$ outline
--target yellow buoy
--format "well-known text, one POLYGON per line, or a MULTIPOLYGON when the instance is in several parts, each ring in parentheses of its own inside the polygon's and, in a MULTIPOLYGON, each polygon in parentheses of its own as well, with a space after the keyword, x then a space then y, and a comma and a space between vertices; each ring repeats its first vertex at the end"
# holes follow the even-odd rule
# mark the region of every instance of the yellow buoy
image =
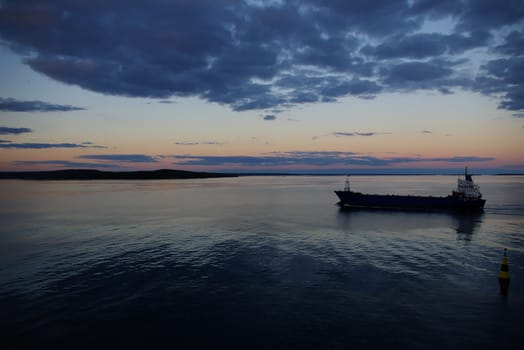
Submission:
POLYGON ((507 256, 507 251, 508 250, 504 249, 504 253, 498 278, 499 279, 500 293, 504 296, 506 296, 508 291, 509 283, 510 279, 509 272, 509 268, 507 256))

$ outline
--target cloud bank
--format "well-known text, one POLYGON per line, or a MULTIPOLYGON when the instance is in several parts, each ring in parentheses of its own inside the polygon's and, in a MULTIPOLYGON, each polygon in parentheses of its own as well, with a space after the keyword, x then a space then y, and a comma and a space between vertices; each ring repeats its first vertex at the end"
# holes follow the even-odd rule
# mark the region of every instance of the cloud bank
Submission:
MULTIPOLYGON (((492 157, 461 156, 445 157, 380 157, 353 152, 325 151, 294 151, 292 152, 275 152, 253 156, 238 155, 234 156, 176 155, 170 155, 152 156, 144 154, 103 154, 81 155, 76 157, 77 160, 59 160, 17 161, 12 163, 21 166, 29 166, 46 165, 73 168, 83 167, 88 168, 124 168, 134 163, 147 164, 155 164, 168 159, 174 159, 174 166, 207 167, 224 171, 234 171, 234 169, 250 168, 254 171, 261 169, 269 170, 288 169, 336 170, 351 167, 370 169, 382 169, 388 167, 403 166, 407 164, 428 163, 447 163, 453 166, 471 163, 478 163, 496 160, 492 157), (79 160, 91 160, 96 162, 84 162, 79 160)), ((0 143, 0 147, 4 144, 0 143)))
POLYGON ((28 133, 32 132, 32 129, 26 128, 20 128, 2 127, 0 125, 0 135, 10 135, 8 134, 16 135, 24 133, 28 133))
POLYGON ((55 167, 72 168, 90 168, 95 169, 102 168, 106 169, 121 168, 125 168, 128 163, 155 163, 157 162, 156 158, 148 155, 140 154, 98 154, 96 155, 85 155, 77 156, 76 159, 85 159, 97 161, 98 162, 89 162, 65 160, 59 160, 17 161, 13 162, 14 165, 21 166, 37 166, 46 165, 55 167))
POLYGON ((156 158, 148 155, 140 154, 99 154, 95 155, 83 155, 76 158, 95 160, 108 161, 114 162, 135 163, 153 163, 158 162, 156 158))
POLYGON ((486 157, 464 156, 424 158, 426 157, 378 157, 352 152, 324 151, 311 152, 299 151, 293 152, 276 152, 265 155, 257 156, 212 156, 178 155, 172 156, 175 160, 175 165, 193 166, 248 167, 277 167, 288 166, 329 167, 366 166, 372 167, 402 165, 416 163, 438 162, 454 164, 458 163, 462 164, 466 163, 492 161, 496 159, 492 157, 486 157))
POLYGON ((91 168, 95 169, 102 168, 113 168, 114 166, 110 164, 96 163, 81 162, 62 160, 46 160, 42 161, 16 161, 12 163, 19 166, 35 166, 46 165, 59 167, 70 168, 91 168))
POLYGON ((1 143, 0 148, 23 149, 39 149, 60 148, 107 148, 103 146, 88 144, 64 143, 15 143, 8 141, 5 143, 1 143))
MULTIPOLYGON (((385 92, 407 92, 421 89, 449 93, 462 89, 496 97, 500 108, 518 112, 524 109, 524 2, 511 0, 483 0, 439 1, 435 0, 335 1, 306 0, 270 1, 195 0, 191 1, 80 1, 4 0, 0 9, 0 37, 3 43, 25 56, 24 62, 34 70, 55 80, 105 94, 164 99, 179 96, 196 96, 204 100, 230 106, 235 111, 285 108, 303 103, 330 102, 344 96, 371 98, 385 92), (427 30, 438 21, 451 24, 444 30, 427 30), (473 50, 482 57, 480 68, 467 54, 473 50)), ((44 111, 77 108, 2 99, 0 105, 2 110, 31 110, 44 111)))
MULTIPOLYGON (((85 110, 85 108, 66 105, 53 104, 45 102, 39 101, 24 101, 18 100, 11 98, 0 98, 0 111, 17 112, 63 112, 72 111, 85 110)), ((0 14, 2 11, 0 6, 0 8, 0 14)))

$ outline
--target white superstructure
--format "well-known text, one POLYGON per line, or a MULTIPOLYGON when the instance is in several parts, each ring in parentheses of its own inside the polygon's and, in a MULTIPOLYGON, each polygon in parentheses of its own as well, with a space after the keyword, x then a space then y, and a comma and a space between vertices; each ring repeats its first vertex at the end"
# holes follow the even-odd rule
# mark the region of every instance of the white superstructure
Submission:
POLYGON ((482 193, 481 195, 479 186, 474 183, 471 176, 467 172, 467 166, 465 169, 465 174, 464 179, 459 178, 457 181, 457 188, 453 192, 453 196, 461 197, 467 199, 478 199, 482 198, 482 193))

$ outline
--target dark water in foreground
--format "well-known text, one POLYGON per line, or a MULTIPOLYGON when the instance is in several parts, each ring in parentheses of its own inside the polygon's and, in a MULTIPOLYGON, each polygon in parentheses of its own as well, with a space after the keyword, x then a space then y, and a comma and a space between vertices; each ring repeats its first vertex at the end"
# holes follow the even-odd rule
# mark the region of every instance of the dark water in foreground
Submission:
MULTIPOLYGON (((483 215, 373 211, 339 211, 333 190, 343 187, 344 177, 252 177, 200 180, 57 182, 0 181, 0 348, 69 348, 132 347, 207 348, 418 349, 521 349, 524 339, 524 177, 475 177, 488 201, 483 215), (508 249, 511 281, 507 298, 500 296, 497 277, 504 247, 508 249)), ((353 177, 353 189, 366 192, 446 195, 456 183, 456 176, 383 177, 353 177)))

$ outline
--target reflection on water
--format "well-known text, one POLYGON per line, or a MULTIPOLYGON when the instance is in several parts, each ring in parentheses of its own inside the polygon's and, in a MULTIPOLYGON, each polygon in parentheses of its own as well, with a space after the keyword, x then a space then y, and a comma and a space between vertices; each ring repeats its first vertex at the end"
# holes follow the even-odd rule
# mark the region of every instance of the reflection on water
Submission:
POLYGON ((484 214, 483 212, 478 212, 476 213, 459 213, 453 214, 453 218, 455 223, 455 229, 458 235, 463 235, 465 240, 471 240, 471 236, 480 229, 482 222, 484 214))
POLYGON ((470 236, 480 229, 484 212, 469 213, 417 211, 356 208, 339 207, 339 211, 338 221, 347 228, 354 226, 373 228, 379 226, 384 227, 393 231, 409 230, 425 228, 452 228, 459 234, 470 236))

